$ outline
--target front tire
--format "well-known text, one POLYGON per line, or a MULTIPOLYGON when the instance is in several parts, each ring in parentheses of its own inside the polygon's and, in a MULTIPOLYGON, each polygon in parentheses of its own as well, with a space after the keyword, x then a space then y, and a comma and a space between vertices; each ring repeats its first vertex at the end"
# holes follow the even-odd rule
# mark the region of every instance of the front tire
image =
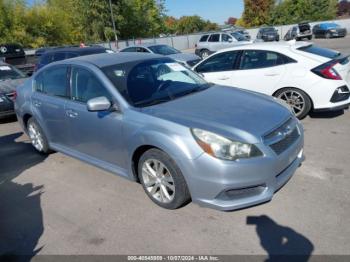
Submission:
POLYGON ((33 146, 38 152, 43 154, 47 154, 51 152, 47 139, 42 129, 38 123, 36 122, 34 118, 30 118, 28 121, 27 126, 28 134, 30 139, 33 146))
POLYGON ((276 97, 285 101, 292 109, 295 115, 298 119, 302 119, 306 117, 306 115, 310 112, 312 105, 312 103, 310 99, 306 93, 299 89, 293 88, 283 88, 276 93, 275 96, 276 97))
POLYGON ((167 209, 177 209, 190 201, 190 194, 185 180, 180 170, 173 159, 170 158, 167 154, 160 150, 155 148, 147 151, 140 158, 138 165, 138 175, 144 190, 150 199, 156 204, 167 209))
POLYGON ((326 40, 327 39, 330 39, 331 37, 331 35, 328 31, 325 35, 326 40))

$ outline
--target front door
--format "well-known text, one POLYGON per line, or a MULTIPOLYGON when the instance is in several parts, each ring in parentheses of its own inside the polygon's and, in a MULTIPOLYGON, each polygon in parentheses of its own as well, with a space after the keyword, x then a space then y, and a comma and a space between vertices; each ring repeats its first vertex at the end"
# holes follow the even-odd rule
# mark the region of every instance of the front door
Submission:
POLYGON ((89 157, 99 161, 103 161, 118 167, 125 167, 126 159, 126 152, 124 147, 123 132, 123 115, 119 112, 114 111, 88 112, 86 103, 90 99, 103 96, 113 102, 114 100, 110 93, 95 74, 87 68, 79 67, 72 67, 71 74, 71 100, 66 103, 65 112, 68 123, 70 136, 69 148, 80 153, 85 157, 89 157))

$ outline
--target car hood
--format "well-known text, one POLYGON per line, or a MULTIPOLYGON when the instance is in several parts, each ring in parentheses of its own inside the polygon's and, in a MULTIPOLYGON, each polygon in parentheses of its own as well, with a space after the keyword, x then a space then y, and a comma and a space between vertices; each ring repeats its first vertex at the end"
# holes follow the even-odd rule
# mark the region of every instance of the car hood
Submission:
POLYGON ((17 86, 21 85, 27 78, 23 78, 19 79, 14 79, 10 80, 0 81, 0 93, 7 93, 15 91, 17 86))
POLYGON ((194 54, 186 53, 179 53, 175 54, 169 55, 167 56, 170 57, 177 61, 181 61, 185 62, 195 60, 200 60, 200 57, 194 54))
POLYGON ((261 137, 279 126, 289 118, 291 117, 290 111, 285 107, 278 103, 271 97, 264 95, 246 91, 236 88, 220 86, 212 86, 206 90, 176 99, 172 101, 145 108, 142 111, 147 114, 192 128, 198 128, 217 133, 235 140, 245 141, 251 143, 257 143, 261 141, 261 137))

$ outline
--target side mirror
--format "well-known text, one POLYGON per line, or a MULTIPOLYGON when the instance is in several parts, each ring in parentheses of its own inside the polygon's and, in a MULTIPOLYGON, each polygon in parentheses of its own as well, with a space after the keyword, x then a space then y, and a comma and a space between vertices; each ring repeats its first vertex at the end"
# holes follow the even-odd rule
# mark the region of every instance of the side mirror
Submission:
POLYGON ((232 43, 233 41, 232 37, 231 39, 230 37, 228 40, 229 43, 232 43))
POLYGON ((97 98, 93 98, 87 101, 87 107, 88 111, 93 112, 102 111, 106 111, 110 109, 112 105, 110 101, 105 97, 95 97, 97 98))

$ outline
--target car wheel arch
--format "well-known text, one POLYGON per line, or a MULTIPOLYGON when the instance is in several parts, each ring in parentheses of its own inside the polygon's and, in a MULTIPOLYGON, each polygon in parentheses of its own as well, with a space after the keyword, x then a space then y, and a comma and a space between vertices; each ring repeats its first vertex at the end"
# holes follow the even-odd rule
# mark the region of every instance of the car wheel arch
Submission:
POLYGON ((23 123, 25 128, 27 129, 28 120, 33 117, 31 114, 27 113, 25 115, 24 113, 22 120, 23 118, 23 123))
POLYGON ((287 86, 279 88, 273 92, 272 96, 275 97, 276 97, 276 94, 280 91, 284 89, 290 88, 293 89, 299 90, 303 92, 307 95, 311 102, 311 107, 312 111, 314 108, 314 104, 312 99, 308 93, 308 92, 297 87, 291 86, 287 86))

